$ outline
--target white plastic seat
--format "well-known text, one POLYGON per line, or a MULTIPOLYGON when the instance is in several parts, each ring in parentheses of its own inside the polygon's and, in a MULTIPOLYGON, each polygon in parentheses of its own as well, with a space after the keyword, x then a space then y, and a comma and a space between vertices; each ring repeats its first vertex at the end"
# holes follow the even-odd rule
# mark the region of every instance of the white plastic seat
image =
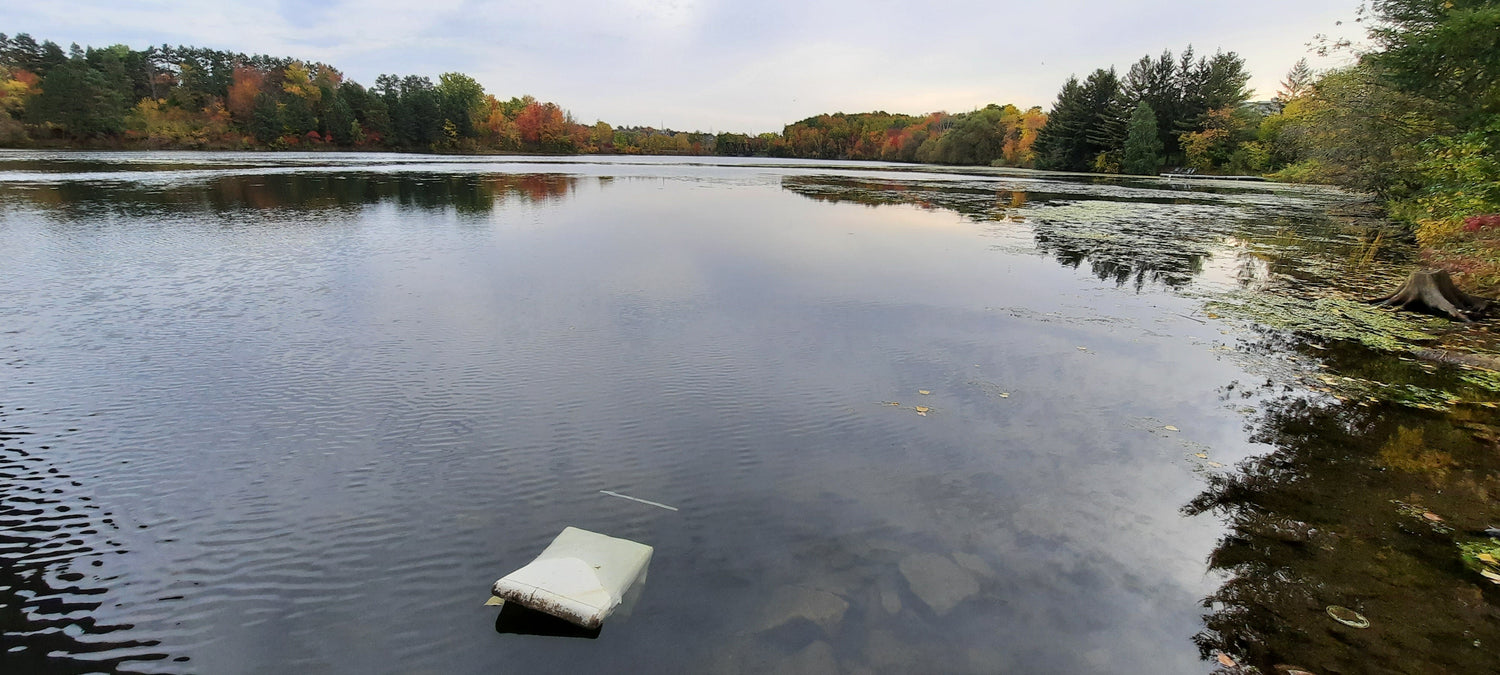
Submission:
POLYGON ((643 579, 654 549, 650 546, 568 526, 530 563, 496 581, 492 588, 492 596, 558 617, 585 628, 596 629, 619 605, 631 587, 643 579))

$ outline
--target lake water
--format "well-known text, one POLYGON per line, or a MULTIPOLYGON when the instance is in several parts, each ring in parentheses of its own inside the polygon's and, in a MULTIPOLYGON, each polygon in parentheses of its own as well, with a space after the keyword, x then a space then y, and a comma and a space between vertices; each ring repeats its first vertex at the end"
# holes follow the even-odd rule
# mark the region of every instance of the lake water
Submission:
POLYGON ((1321 492, 1356 498, 1339 477, 1386 473, 1372 456, 1401 426, 1427 425, 1478 491, 1465 507, 1475 522, 1494 515, 1495 460, 1448 416, 1405 408, 1353 408, 1296 383, 1322 359, 1397 359, 1344 349, 1321 354, 1210 311, 1205 302, 1302 276, 1357 286, 1337 269, 1359 258, 1376 278, 1410 263, 1409 246, 1365 251, 1371 231, 1325 213, 1344 196, 1324 189, 767 160, 455 157, 355 154, 2 152, 0 160, 0 659, 24 671, 269 672, 1211 672, 1219 651, 1359 673, 1369 658, 1483 673, 1500 641, 1493 594, 1441 561, 1441 543, 1391 530, 1402 519, 1389 500, 1431 487, 1429 474, 1362 484, 1376 517, 1296 494, 1298 471, 1327 477, 1321 492), (487 589, 570 525, 651 544, 656 552, 639 602, 590 640, 500 632, 487 589), (1359 608, 1375 626, 1362 632, 1328 621, 1325 604, 1359 608), (1255 522, 1274 513, 1305 532, 1259 542, 1255 522), (1343 567, 1351 540, 1400 559, 1343 567), (1330 458, 1267 479, 1266 457, 1330 458), (1312 582, 1245 561, 1245 551, 1267 552, 1312 582), (1377 533, 1318 540, 1339 523, 1377 533), (601 493, 607 490, 677 507, 672 511, 601 493), (1370 601, 1370 583, 1400 601, 1370 601))

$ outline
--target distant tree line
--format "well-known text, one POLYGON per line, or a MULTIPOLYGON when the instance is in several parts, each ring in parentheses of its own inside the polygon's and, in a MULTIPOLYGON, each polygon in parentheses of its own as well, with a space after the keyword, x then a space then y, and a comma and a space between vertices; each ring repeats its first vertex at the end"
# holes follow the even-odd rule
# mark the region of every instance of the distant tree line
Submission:
POLYGON ((461 73, 442 73, 435 82, 424 76, 380 75, 369 89, 347 78, 331 65, 285 58, 167 45, 138 50, 122 45, 63 49, 51 41, 39 42, 24 32, 12 38, 0 33, 0 144, 159 148, 272 149, 354 148, 475 152, 495 151, 564 153, 611 152, 670 154, 709 154, 715 151, 715 135, 643 128, 614 129, 607 124, 581 125, 557 104, 522 96, 503 100, 487 93, 475 79, 461 73))
POLYGON ((934 113, 922 117, 881 112, 821 115, 788 125, 779 138, 769 139, 768 154, 805 158, 875 160, 948 164, 1031 166, 1034 159, 1032 147, 1048 116, 1038 108, 1022 110, 1012 105, 991 105, 978 110, 960 114, 934 113))
POLYGON ((558 105, 524 96, 500 99, 463 73, 444 73, 435 82, 424 76, 380 75, 368 89, 328 64, 192 47, 153 46, 140 51, 123 45, 63 48, 23 33, 12 38, 0 33, 0 145, 22 145, 156 148, 275 149, 355 148, 465 152, 527 152, 774 156, 1030 166, 1032 144, 1047 116, 1039 110, 993 105, 969 113, 916 116, 875 113, 822 115, 791 124, 778 134, 704 133, 580 123, 558 105))

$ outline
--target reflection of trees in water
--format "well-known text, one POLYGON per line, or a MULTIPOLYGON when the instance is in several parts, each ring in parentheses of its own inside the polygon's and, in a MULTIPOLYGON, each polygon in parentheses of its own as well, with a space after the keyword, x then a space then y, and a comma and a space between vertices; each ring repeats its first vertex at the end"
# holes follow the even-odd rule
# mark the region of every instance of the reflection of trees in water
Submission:
MULTIPOLYGON (((1092 222, 1082 223, 1059 219, 1035 218, 1027 220, 1033 230, 1037 248, 1067 266, 1077 268, 1087 263, 1096 277, 1122 284, 1133 279, 1138 288, 1148 280, 1175 286, 1186 282, 1201 271, 1208 243, 1215 236, 1201 227, 1182 227, 1169 223, 1092 222)), ((877 182, 827 177, 787 177, 782 187, 812 199, 873 205, 912 204, 926 208, 951 210, 979 221, 1023 220, 1018 211, 1030 205, 1093 202, 1111 204, 1128 200, 1051 192, 999 190, 979 184, 947 181, 920 182, 892 181, 877 182)), ((1132 198, 1128 203, 1159 204, 1202 203, 1200 199, 1132 198)))
POLYGON ((22 199, 33 204, 83 212, 110 209, 141 215, 164 209, 175 210, 207 209, 217 211, 283 208, 305 210, 331 210, 387 202, 424 209, 452 208, 462 213, 485 213, 510 200, 535 203, 565 198, 577 188, 579 177, 565 174, 449 174, 332 172, 296 172, 222 176, 201 182, 187 182, 163 187, 139 182, 107 183, 63 182, 20 189, 0 186, 0 199, 22 199))
POLYGON ((1204 260, 1208 257, 1207 242, 1194 241, 1194 237, 1173 226, 1121 223, 1111 228, 1112 234, 1099 236, 1097 232, 1077 229, 1064 222, 1043 219, 1032 221, 1036 245, 1039 250, 1050 255, 1065 266, 1079 268, 1086 262, 1093 275, 1102 280, 1112 280, 1119 286, 1131 281, 1138 291, 1149 281, 1175 287, 1185 284, 1202 272, 1204 260))
POLYGON ((117 553, 119 545, 102 532, 114 528, 113 521, 94 504, 57 497, 77 485, 37 453, 41 448, 23 449, 34 442, 28 433, 0 427, 0 667, 0 671, 11 673, 76 673, 110 671, 120 672, 134 661, 164 661, 168 655, 150 652, 155 641, 111 640, 109 635, 132 627, 128 625, 104 625, 90 614, 108 600, 108 589, 97 582, 103 555, 117 553), (127 651, 129 656, 111 656, 116 651, 127 651))
POLYGON ((1218 254, 1240 257, 1240 283, 1247 285, 1262 278, 1257 272, 1264 270, 1293 279, 1343 278, 1360 262, 1366 270, 1372 262, 1401 256, 1410 243, 1376 238, 1370 222, 1344 222, 1307 209, 1287 207, 1280 198, 1259 193, 1225 191, 1210 194, 1183 190, 1180 194, 1166 195, 1082 186, 1077 192, 1005 190, 974 181, 931 181, 863 180, 858 178, 787 176, 782 181, 783 188, 819 201, 850 202, 873 206, 902 204, 953 211, 978 221, 1025 221, 1033 231, 1035 247, 1068 267, 1086 267, 1099 279, 1141 288, 1148 282, 1181 287, 1203 272, 1206 261, 1218 254), (1223 195, 1247 201, 1243 205, 1214 198, 1223 195), (1243 217, 1246 204, 1256 216, 1243 217))
POLYGON ((1030 200, 1047 196, 1023 191, 997 190, 968 183, 949 181, 876 181, 837 177, 799 177, 789 176, 782 179, 782 188, 817 201, 854 203, 870 206, 899 205, 913 205, 926 209, 942 209, 951 210, 977 220, 1002 220, 1006 218, 1008 210, 1022 208, 1030 200))
MULTIPOLYGON (((1455 541, 1478 537, 1496 519, 1495 500, 1500 497, 1500 448, 1493 439, 1493 410, 1460 411, 1456 419, 1389 405, 1363 406, 1335 401, 1317 402, 1290 396, 1270 403, 1254 426, 1254 440, 1273 446, 1274 452, 1244 461, 1234 471, 1211 476, 1206 490, 1183 509, 1189 516, 1212 512, 1225 520, 1229 530, 1210 556, 1209 567, 1229 577, 1206 601, 1205 630, 1194 638, 1207 660, 1220 650, 1239 657, 1269 673, 1275 664, 1293 664, 1314 672, 1500 672, 1495 650, 1500 647, 1500 590, 1461 566, 1455 541), (1330 604, 1353 608, 1369 619, 1371 627, 1358 630, 1333 621, 1325 611, 1330 604)), ((1413 370, 1407 377, 1424 376, 1417 367, 1361 350, 1333 356, 1332 362, 1363 360, 1413 370)))

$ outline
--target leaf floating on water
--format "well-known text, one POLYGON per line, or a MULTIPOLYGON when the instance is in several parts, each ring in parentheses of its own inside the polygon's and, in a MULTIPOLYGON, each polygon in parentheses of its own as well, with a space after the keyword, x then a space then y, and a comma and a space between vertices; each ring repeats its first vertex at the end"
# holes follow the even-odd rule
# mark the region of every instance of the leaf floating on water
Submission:
POLYGON ((915 406, 914 408, 918 414, 925 414, 930 411, 930 407, 920 406, 915 406))
POLYGON ((1180 429, 1172 425, 1165 425, 1163 428, 1166 430, 1175 432, 1180 431, 1180 429))
POLYGON ((882 405, 893 406, 898 406, 902 405, 898 402, 892 401, 882 401, 882 405))
POLYGON ((1223 464, 1214 461, 1210 461, 1206 464, 1213 468, 1220 468, 1224 466, 1223 464))
POLYGON ((1087 347, 1083 346, 1078 346, 1077 349, 1081 351, 1087 351, 1088 349, 1087 347))
POLYGON ((1496 584, 1500 584, 1500 574, 1489 570, 1480 571, 1482 576, 1496 584))
POLYGON ((926 390, 918 390, 918 393, 922 395, 930 395, 932 391, 926 390))
POLYGON ((1336 621, 1344 625, 1361 629, 1370 627, 1370 623, 1367 618, 1355 611, 1341 606, 1333 605, 1328 605, 1326 609, 1327 614, 1336 621))
POLYGON ((1208 455, 1205 453, 1195 453, 1194 457, 1197 457, 1201 459, 1207 459, 1208 455))
POLYGON ((1007 392, 1003 392, 999 394, 999 397, 1004 398, 1008 398, 1010 394, 1007 392))
POLYGON ((1236 662, 1226 654, 1222 652, 1217 652, 1217 659, 1220 664, 1227 668, 1232 668, 1236 666, 1236 662))
POLYGON ((1488 563, 1495 564, 1499 561, 1493 556, 1487 553, 1481 553, 1476 556, 1480 561, 1488 563))

